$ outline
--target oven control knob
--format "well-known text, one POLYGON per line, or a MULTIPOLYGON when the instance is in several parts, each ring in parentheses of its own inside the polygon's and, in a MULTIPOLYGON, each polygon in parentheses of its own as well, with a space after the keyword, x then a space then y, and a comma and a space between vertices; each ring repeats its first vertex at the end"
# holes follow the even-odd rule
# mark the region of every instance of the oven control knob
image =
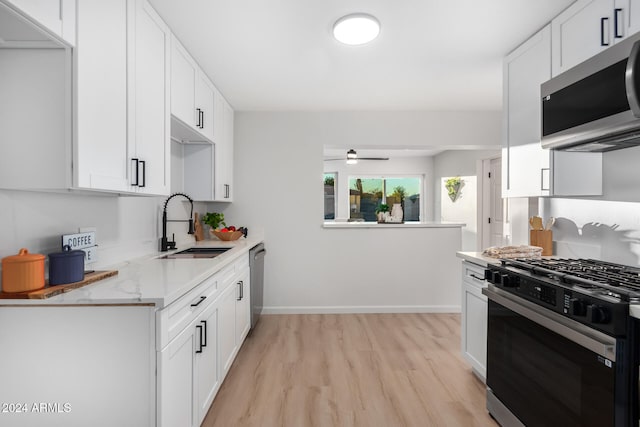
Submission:
POLYGON ((595 323, 605 324, 609 322, 610 318, 608 308, 594 304, 592 305, 588 305, 586 311, 587 318, 590 322, 595 323))
POLYGON ((587 305, 585 301, 577 298, 572 298, 570 301, 570 306, 571 314, 577 316, 586 316, 587 312, 587 305))

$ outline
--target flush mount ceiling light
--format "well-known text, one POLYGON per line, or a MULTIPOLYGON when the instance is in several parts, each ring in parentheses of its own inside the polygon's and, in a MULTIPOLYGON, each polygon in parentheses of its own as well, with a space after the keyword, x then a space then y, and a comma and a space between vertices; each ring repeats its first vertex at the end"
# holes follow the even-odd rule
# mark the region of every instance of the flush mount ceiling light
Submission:
POLYGON ((362 13, 357 13, 344 16, 336 21, 333 27, 333 34, 336 39, 344 44, 353 45, 359 45, 367 43, 371 41, 377 37, 380 31, 380 23, 376 18, 370 15, 362 13))

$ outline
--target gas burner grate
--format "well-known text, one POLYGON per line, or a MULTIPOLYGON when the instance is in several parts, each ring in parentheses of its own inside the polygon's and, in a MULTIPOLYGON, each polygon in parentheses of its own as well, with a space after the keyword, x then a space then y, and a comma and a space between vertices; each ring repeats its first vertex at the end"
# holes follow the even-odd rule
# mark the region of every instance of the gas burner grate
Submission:
POLYGON ((527 271, 535 275, 544 276, 591 291, 627 300, 640 298, 640 268, 589 259, 564 259, 560 258, 538 259, 519 258, 510 260, 503 260, 502 265, 527 271))

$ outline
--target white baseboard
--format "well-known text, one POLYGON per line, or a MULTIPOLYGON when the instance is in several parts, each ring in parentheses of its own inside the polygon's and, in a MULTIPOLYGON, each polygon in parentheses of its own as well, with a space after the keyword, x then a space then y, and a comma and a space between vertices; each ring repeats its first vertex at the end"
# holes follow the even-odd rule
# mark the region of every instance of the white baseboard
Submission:
POLYGON ((268 307, 264 306, 261 314, 337 314, 360 313, 461 313, 461 306, 274 306, 268 307))

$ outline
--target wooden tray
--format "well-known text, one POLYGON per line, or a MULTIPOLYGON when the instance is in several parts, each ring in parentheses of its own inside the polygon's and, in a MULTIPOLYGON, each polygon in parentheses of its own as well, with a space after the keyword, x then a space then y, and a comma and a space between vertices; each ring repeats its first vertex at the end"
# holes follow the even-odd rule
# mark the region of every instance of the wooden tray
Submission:
POLYGON ((89 273, 87 273, 82 281, 66 284, 50 286, 46 286, 42 289, 26 292, 20 292, 12 293, 0 292, 0 299, 46 299, 69 291, 95 282, 118 274, 118 270, 110 270, 108 271, 96 271, 89 273))

